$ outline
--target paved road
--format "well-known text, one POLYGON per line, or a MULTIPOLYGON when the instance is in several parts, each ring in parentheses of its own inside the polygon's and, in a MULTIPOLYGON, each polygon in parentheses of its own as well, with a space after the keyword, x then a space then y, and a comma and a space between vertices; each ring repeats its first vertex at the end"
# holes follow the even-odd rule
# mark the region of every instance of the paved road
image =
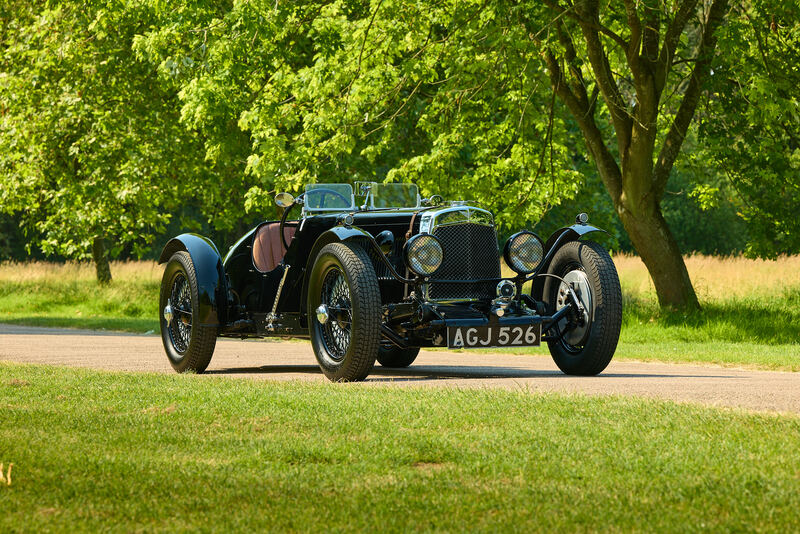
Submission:
MULTIPOLYGON (((423 351, 411 368, 400 370, 383 369, 377 364, 367 382, 372 384, 411 385, 430 387, 490 387, 536 391, 580 392, 593 395, 614 394, 633 395, 742 408, 753 410, 800 413, 800 373, 761 371, 717 367, 614 361, 599 377, 569 377, 562 374, 549 357, 465 352, 423 351)), ((23 327, 0 324, 0 360, 127 371, 172 372, 158 336, 130 335, 103 332, 23 327)), ((208 370, 208 374, 258 379, 326 381, 317 366, 310 344, 306 342, 265 340, 245 341, 220 339, 208 370)))

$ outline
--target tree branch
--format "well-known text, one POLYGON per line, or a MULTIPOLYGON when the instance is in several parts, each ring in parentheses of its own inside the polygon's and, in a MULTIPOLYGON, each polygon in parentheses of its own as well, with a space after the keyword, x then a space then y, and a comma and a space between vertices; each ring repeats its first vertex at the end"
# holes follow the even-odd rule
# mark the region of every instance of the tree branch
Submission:
POLYGON ((585 19, 576 12, 573 6, 566 8, 560 5, 556 2, 552 0, 545 0, 545 3, 552 9, 556 10, 559 14, 559 16, 564 15, 573 19, 580 23, 589 25, 597 31, 610 38, 624 50, 627 50, 628 46, 628 42, 618 34, 609 28, 602 25, 597 21, 585 19))
POLYGON ((633 0, 624 0, 626 14, 631 33, 629 40, 629 45, 626 52, 629 62, 630 62, 632 58, 638 58, 640 47, 641 49, 642 31, 641 21, 638 16, 637 10, 633 0))
POLYGON ((584 81, 581 72, 581 66, 578 61, 576 51, 571 37, 561 21, 557 22, 557 31, 559 40, 564 48, 564 57, 571 77, 568 83, 573 93, 583 107, 588 107, 588 100, 584 81))
POLYGON ((653 190, 656 199, 660 199, 663 194, 669 175, 679 152, 701 96, 702 86, 709 74, 717 39, 716 31, 722 22, 728 6, 728 0, 715 0, 711 6, 697 55, 697 60, 681 104, 674 118, 658 156, 653 172, 653 190))
MULTIPOLYGON (((632 125, 632 120, 627 107, 622 97, 613 75, 605 50, 594 25, 586 23, 580 23, 581 28, 587 47, 588 57, 597 83, 611 114, 614 127, 617 138, 620 153, 624 154, 630 142, 632 125)), ((599 20, 597 0, 587 0, 583 6, 587 11, 580 14, 582 19, 586 19, 594 21, 599 20)))
POLYGON ((643 32, 642 54, 648 63, 652 65, 656 63, 658 59, 658 51, 660 35, 660 23, 661 25, 660 8, 658 5, 651 5, 651 1, 645 3, 646 14, 643 32))
POLYGON ((674 19, 667 29, 662 47, 658 59, 655 75, 656 88, 659 95, 663 89, 666 80, 666 76, 671 67, 677 44, 684 29, 690 18, 695 11, 698 0, 683 0, 678 8, 674 19))
MULTIPOLYGON (((601 133, 595 122, 593 113, 594 107, 594 102, 587 101, 585 106, 581 103, 581 99, 573 93, 565 80, 558 60, 550 49, 547 49, 544 54, 550 80, 554 92, 566 105, 577 122, 582 132, 589 151, 595 161, 602 179, 615 204, 621 195, 621 173, 616 161, 604 141, 601 133)), ((593 100, 596 99, 596 86, 593 95, 593 100)))

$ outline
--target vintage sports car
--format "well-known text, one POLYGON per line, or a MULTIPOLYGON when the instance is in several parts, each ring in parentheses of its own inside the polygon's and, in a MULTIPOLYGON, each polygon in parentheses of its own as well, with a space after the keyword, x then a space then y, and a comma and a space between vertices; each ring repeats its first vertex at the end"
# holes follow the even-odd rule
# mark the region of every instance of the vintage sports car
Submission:
POLYGON ((323 373, 332 381, 359 381, 368 376, 376 360, 385 367, 406 367, 413 363, 421 347, 477 348, 533 346, 545 341, 559 369, 570 375, 597 375, 608 365, 615 351, 621 327, 621 294, 617 271, 606 249, 581 237, 600 230, 587 224, 587 214, 579 214, 574 225, 558 230, 545 241, 527 229, 512 235, 500 250, 492 213, 473 202, 444 200, 438 195, 421 200, 414 184, 358 182, 351 184, 309 184, 297 198, 285 192, 276 195, 276 204, 285 210, 280 221, 264 221, 246 234, 222 257, 211 239, 186 233, 168 241, 158 261, 166 264, 160 293, 161 333, 167 355, 176 372, 203 372, 211 360, 217 337, 251 338, 285 336, 309 338, 323 373), (502 277, 501 256, 515 275, 502 277), (294 207, 302 207, 298 220, 289 219, 294 207))

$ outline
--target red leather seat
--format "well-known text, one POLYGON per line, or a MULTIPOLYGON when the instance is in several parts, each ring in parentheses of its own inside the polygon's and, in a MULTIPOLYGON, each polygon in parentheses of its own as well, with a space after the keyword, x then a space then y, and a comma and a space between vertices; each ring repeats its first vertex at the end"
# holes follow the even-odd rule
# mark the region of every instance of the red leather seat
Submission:
MULTIPOLYGON (((260 272, 267 272, 276 268, 283 258, 286 252, 286 249, 280 239, 280 222, 272 222, 261 225, 257 230, 254 239, 252 248, 254 265, 260 272)), ((291 243, 297 229, 296 225, 291 226, 287 224, 284 229, 284 234, 288 243, 291 243)))

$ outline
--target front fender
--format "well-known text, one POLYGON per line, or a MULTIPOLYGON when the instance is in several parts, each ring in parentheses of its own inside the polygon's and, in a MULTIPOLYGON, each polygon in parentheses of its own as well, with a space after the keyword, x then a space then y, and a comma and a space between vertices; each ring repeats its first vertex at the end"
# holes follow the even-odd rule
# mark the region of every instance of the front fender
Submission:
POLYGON ((195 234, 182 234, 170 240, 165 246, 159 258, 159 265, 167 262, 176 252, 184 251, 189 254, 193 262, 198 286, 198 295, 199 321, 201 326, 220 326, 225 323, 227 312, 227 286, 221 256, 215 244, 208 238, 195 234))
POLYGON ((361 240, 374 241, 373 236, 361 228, 354 226, 336 226, 321 234, 315 242, 307 259, 304 275, 304 280, 301 301, 300 303, 302 312, 306 312, 307 291, 310 274, 315 260, 321 249, 328 244, 336 242, 343 242, 355 240, 361 240))
POLYGON ((551 256, 550 251, 557 243, 558 248, 565 243, 571 241, 580 239, 584 235, 595 232, 600 232, 607 233, 606 231, 591 225, 578 223, 570 226, 562 228, 554 232, 548 239, 544 248, 546 257, 551 256))
MULTIPOLYGON (((571 241, 579 240, 581 237, 590 233, 599 232, 608 233, 604 230, 587 224, 576 223, 568 227, 564 227, 554 232, 548 239, 544 247, 545 257, 543 262, 537 273, 547 272, 551 261, 556 252, 565 244, 571 241)), ((542 300, 545 277, 539 277, 532 280, 531 296, 538 301, 542 300)))

